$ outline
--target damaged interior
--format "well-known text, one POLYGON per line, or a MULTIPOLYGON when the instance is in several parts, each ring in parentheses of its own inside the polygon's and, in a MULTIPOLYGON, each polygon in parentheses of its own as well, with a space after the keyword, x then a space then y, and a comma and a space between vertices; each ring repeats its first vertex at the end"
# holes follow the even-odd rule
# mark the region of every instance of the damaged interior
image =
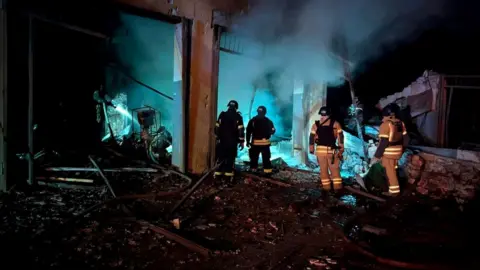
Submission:
POLYGON ((268 0, 246 1, 138 1, 124 0, 63 2, 55 0, 0 0, 0 257, 6 268, 104 269, 479 269, 473 247, 479 240, 475 231, 478 226, 480 163, 479 119, 476 107, 479 85, 478 53, 476 4, 461 6, 451 1, 399 3, 368 0, 354 2, 268 0), (253 159, 257 150, 259 165, 253 159))

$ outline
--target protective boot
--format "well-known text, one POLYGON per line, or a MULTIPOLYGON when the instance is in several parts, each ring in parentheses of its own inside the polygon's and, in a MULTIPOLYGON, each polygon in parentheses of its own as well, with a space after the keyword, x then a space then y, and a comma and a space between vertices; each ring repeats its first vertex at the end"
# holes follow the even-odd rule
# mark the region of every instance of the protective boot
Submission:
POLYGON ((331 186, 331 182, 330 180, 326 181, 327 180, 322 180, 321 183, 321 189, 325 191, 330 191, 332 190, 331 186))

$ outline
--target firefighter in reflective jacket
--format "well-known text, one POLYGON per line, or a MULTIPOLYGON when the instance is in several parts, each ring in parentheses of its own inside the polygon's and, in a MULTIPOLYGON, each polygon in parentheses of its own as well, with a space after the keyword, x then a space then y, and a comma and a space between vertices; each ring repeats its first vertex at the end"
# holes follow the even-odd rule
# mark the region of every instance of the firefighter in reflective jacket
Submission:
POLYGON ((332 181, 334 190, 338 190, 342 188, 342 179, 340 175, 340 160, 344 157, 342 157, 344 149, 344 140, 342 128, 338 122, 330 118, 330 111, 328 107, 322 107, 319 112, 320 116, 320 120, 315 122, 312 126, 311 130, 309 143, 310 147, 310 152, 312 155, 315 151, 320 168, 320 178, 323 190, 331 190, 331 183, 332 181), (316 144, 316 148, 314 149, 315 144, 316 144))
POLYGON ((382 111, 383 117, 379 132, 379 138, 380 142, 373 159, 372 158, 371 165, 381 160, 382 165, 385 169, 389 185, 389 191, 384 195, 395 196, 401 193, 397 175, 397 164, 403 153, 404 147, 408 146, 408 135, 404 123, 397 118, 399 111, 399 106, 393 103, 386 106, 382 111))
POLYGON ((253 117, 248 123, 247 128, 247 132, 246 136, 247 140, 247 147, 249 147, 250 165, 251 170, 255 172, 258 168, 258 161, 260 153, 262 154, 263 168, 264 173, 268 174, 272 173, 271 155, 270 148, 270 138, 275 132, 275 128, 272 121, 266 117, 267 109, 263 106, 259 106, 257 110, 257 116, 253 117))
POLYGON ((224 175, 230 177, 234 177, 235 161, 237 154, 237 147, 239 147, 242 151, 244 147, 244 130, 243 119, 241 115, 238 111, 238 102, 234 100, 229 102, 227 111, 222 111, 219 116, 216 124, 215 133, 217 140, 217 159, 224 162, 215 173, 216 176, 224 175))

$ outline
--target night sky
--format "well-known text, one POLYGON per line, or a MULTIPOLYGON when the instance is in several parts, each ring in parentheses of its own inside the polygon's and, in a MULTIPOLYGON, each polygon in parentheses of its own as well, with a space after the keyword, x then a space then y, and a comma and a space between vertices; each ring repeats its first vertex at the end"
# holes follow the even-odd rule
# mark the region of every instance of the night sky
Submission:
MULTIPOLYGON (((365 104, 368 111, 382 97, 398 92, 420 77, 425 70, 432 70, 438 73, 450 75, 480 75, 480 67, 479 63, 480 57, 478 36, 480 38, 480 17, 478 13, 480 5, 477 1, 451 1, 445 8, 445 16, 440 20, 432 23, 431 27, 425 31, 418 33, 408 41, 386 48, 381 57, 362 63, 356 71, 354 85, 361 102, 365 104)), ((347 106, 350 101, 348 88, 345 86, 339 89, 333 89, 329 91, 329 101, 332 106, 338 105, 347 106)), ((388 27, 381 31, 389 31, 388 27)))

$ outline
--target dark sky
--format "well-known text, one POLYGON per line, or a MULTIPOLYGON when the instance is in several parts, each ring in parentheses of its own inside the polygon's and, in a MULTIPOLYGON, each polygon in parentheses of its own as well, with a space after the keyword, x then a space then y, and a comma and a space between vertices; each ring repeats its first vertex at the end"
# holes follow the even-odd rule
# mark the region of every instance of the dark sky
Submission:
MULTIPOLYGON (((392 48, 386 48, 385 54, 377 59, 373 59, 361 65, 355 77, 355 88, 360 99, 367 105, 372 105, 377 102, 379 98, 402 90, 417 78, 422 75, 423 71, 428 69, 439 73, 451 75, 480 75, 480 44, 478 40, 480 36, 480 3, 476 1, 451 1, 446 8, 446 16, 439 21, 432 24, 431 28, 421 33, 415 38, 407 42, 397 44, 392 48)), ((345 91, 341 91, 341 95, 343 96, 345 91)))

